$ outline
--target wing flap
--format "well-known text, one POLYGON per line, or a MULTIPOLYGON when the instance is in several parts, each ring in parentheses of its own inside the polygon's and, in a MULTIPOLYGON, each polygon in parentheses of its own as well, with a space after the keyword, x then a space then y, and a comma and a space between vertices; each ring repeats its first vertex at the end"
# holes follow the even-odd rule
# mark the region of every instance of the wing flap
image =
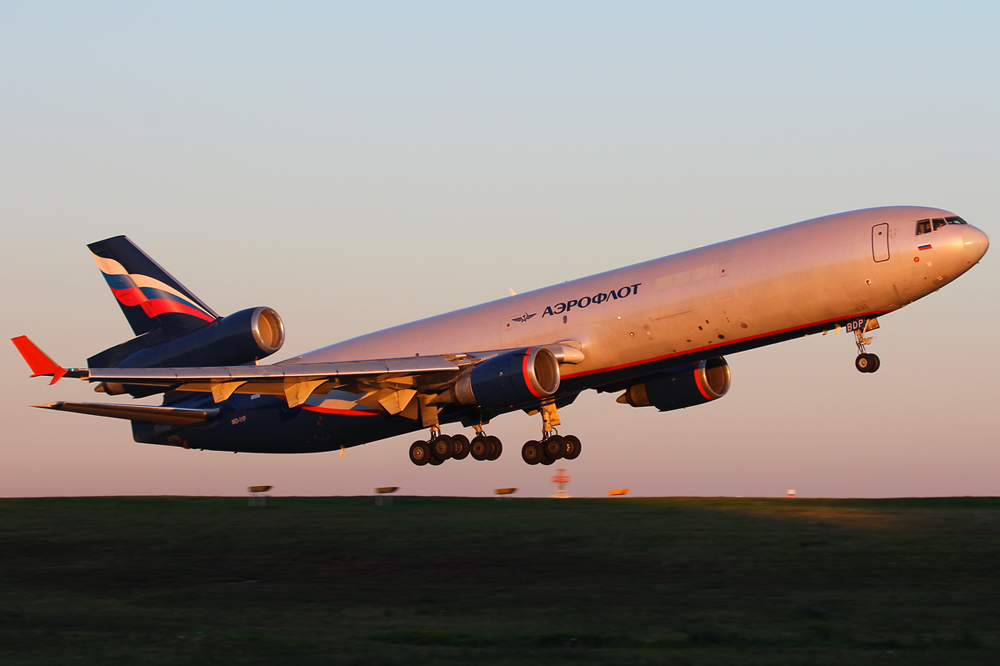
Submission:
POLYGON ((188 425, 208 420, 219 413, 219 409, 198 409, 171 407, 138 405, 125 405, 93 403, 56 402, 45 405, 38 405, 34 407, 84 414, 146 422, 165 425, 188 425))

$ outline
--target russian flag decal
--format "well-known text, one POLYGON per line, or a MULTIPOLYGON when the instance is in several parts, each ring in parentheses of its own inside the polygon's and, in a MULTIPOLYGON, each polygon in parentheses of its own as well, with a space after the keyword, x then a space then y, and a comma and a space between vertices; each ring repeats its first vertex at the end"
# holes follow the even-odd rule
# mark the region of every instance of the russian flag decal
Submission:
POLYGON ((925 250, 932 249, 932 245, 930 244, 925 244, 921 245, 918 245, 918 250, 921 251, 925 250))

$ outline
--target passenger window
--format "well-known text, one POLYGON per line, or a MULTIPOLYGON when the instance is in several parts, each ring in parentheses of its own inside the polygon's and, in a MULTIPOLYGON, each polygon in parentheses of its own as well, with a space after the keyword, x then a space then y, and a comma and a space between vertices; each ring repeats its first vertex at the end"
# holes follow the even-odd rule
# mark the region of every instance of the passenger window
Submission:
POLYGON ((917 226, 916 235, 920 235, 932 232, 931 225, 931 220, 921 220, 917 222, 917 226))
POLYGON ((967 224, 962 218, 955 216, 946 218, 945 219, 948 224, 967 224))
POLYGON ((945 220, 941 218, 937 218, 933 220, 933 227, 934 231, 935 231, 946 226, 947 224, 945 220))

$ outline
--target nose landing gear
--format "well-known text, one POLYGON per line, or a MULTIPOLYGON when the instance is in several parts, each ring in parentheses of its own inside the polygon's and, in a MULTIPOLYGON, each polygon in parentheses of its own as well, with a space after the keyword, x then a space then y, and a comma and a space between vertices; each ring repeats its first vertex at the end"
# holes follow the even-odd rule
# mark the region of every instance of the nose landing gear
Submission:
POLYGON ((856 369, 863 373, 874 373, 880 368, 880 361, 878 356, 874 354, 866 352, 866 346, 870 344, 874 340, 875 336, 865 337, 865 334, 880 327, 876 318, 872 318, 865 321, 863 328, 858 328, 854 330, 858 352, 855 362, 856 369))

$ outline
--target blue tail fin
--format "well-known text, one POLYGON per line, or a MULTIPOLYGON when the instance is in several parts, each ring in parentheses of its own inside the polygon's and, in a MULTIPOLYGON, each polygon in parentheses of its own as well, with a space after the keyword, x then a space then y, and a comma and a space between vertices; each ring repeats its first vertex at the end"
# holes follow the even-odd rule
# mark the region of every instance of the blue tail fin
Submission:
POLYGON ((218 315, 195 295, 182 285, 125 236, 117 236, 87 245, 136 336, 159 330, 168 338, 200 328, 218 319, 218 315))

